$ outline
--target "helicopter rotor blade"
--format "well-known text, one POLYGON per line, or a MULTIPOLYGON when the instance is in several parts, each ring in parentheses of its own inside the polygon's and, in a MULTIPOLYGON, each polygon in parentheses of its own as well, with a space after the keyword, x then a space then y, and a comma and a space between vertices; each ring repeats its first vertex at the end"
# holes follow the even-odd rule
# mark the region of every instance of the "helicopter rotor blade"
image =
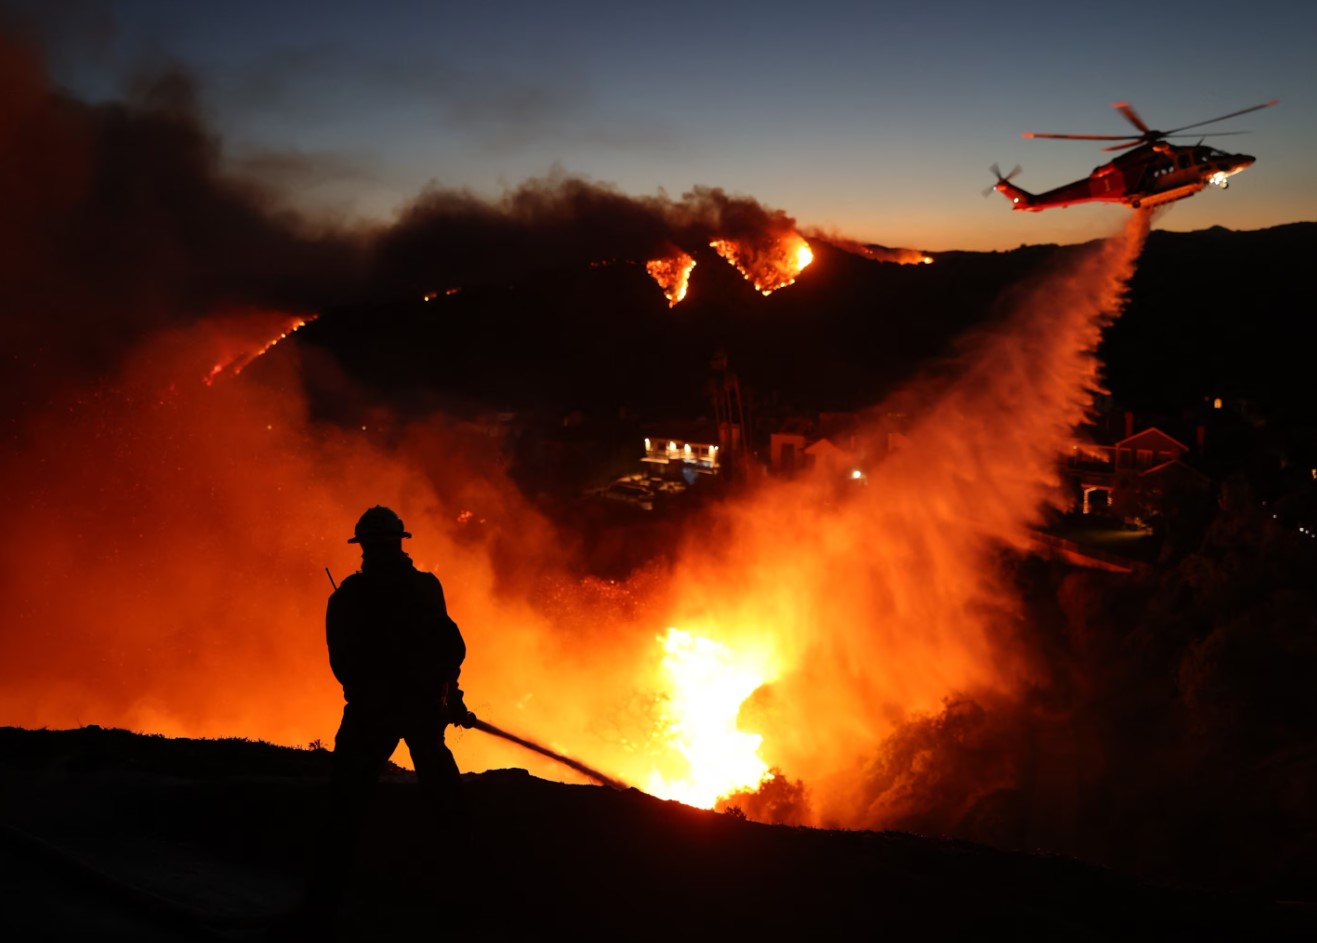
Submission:
POLYGON ((1083 140, 1130 140, 1130 135, 1098 135, 1076 134, 1042 133, 1022 133, 1022 137, 1028 139, 1060 139, 1083 140))
MULTIPOLYGON (((1173 137, 1186 138, 1195 138, 1200 142, 1207 137, 1239 135, 1251 133, 1247 131, 1232 131, 1228 132, 1217 132, 1186 134, 1169 134, 1161 135, 1149 143, 1155 143, 1155 141, 1173 137)), ((1126 143, 1102 148, 1104 152, 1123 150, 1145 142, 1138 140, 1134 140, 1126 143)))
POLYGON ((1155 134, 1147 125, 1129 103, 1125 102, 1116 102, 1111 106, 1118 110, 1127 120, 1142 132, 1145 136, 1155 134))
POLYGON ((1280 100, 1273 100, 1221 116, 1172 129, 1164 134, 1171 134, 1234 117, 1277 105, 1280 100))
POLYGON ((1165 137, 1185 137, 1202 139, 1206 137, 1227 136, 1249 134, 1251 131, 1242 130, 1238 131, 1197 133, 1191 134, 1169 133, 1165 137))

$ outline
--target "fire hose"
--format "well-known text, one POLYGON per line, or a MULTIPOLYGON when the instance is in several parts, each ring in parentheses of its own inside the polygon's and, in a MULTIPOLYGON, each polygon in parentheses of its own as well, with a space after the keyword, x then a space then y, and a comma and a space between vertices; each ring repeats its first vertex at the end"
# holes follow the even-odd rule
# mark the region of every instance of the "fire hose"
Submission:
POLYGON ((565 756, 534 742, 508 732, 477 718, 472 713, 462 725, 501 738, 558 762, 582 774, 600 784, 618 790, 627 790, 626 785, 580 762, 565 756))

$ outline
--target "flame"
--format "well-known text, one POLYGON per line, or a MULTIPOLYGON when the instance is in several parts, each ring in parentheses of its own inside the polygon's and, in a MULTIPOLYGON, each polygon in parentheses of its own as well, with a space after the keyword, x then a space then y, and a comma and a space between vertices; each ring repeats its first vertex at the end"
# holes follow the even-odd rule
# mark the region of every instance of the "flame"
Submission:
POLYGON ((680 756, 685 770, 669 777, 657 769, 651 773, 646 788, 651 794, 702 808, 713 808, 718 799, 736 792, 756 789, 771 776, 768 765, 758 753, 764 737, 738 729, 737 720, 742 705, 752 693, 774 678, 766 659, 735 652, 718 641, 672 627, 660 638, 663 651, 662 670, 670 683, 663 713, 664 739, 680 756))
POLYGON ((646 263, 646 270, 659 286, 668 300, 670 309, 684 299, 687 293, 690 275, 696 264, 695 259, 685 252, 678 251, 674 256, 652 260, 646 263))
POLYGON ((317 318, 317 314, 292 316, 279 312, 249 312, 236 319, 229 319, 229 327, 239 320, 245 323, 246 330, 229 342, 230 349, 225 351, 202 379, 206 385, 212 385, 222 375, 232 377, 238 375, 253 361, 268 351, 282 340, 317 318), (258 331, 267 337, 268 325, 272 319, 279 324, 278 333, 269 340, 253 341, 250 336, 258 331), (257 345, 252 349, 251 343, 257 345))
POLYGON ((813 253, 808 243, 797 232, 791 231, 778 238, 769 236, 755 244, 729 239, 719 239, 711 242, 710 246, 732 265, 765 296, 778 289, 792 284, 803 269, 813 261, 813 253))

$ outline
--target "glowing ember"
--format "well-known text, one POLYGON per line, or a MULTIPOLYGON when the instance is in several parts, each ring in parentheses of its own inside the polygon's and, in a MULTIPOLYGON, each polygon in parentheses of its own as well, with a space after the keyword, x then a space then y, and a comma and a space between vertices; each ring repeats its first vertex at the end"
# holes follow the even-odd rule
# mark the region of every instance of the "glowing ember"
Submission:
POLYGON ((767 680, 767 666, 737 654, 718 642, 671 627, 662 638, 664 653, 662 668, 671 681, 665 714, 667 739, 685 760, 685 774, 670 777, 656 771, 651 774, 646 789, 651 794, 703 808, 712 808, 718 799, 737 791, 754 791, 770 776, 768 766, 758 753, 763 737, 737 729, 737 719, 742 703, 767 680))
POLYGON ((254 350, 247 346, 243 349, 232 353, 224 353, 202 380, 208 385, 212 385, 221 375, 234 376, 241 373, 243 369, 278 343, 307 324, 315 320, 319 315, 312 314, 307 316, 283 316, 283 326, 278 334, 267 341, 256 341, 254 350))
POLYGON ((683 251, 674 256, 652 260, 646 263, 646 270, 659 286, 668 299, 670 309, 686 297, 691 273, 696 264, 695 259, 683 251))
POLYGON ((793 231, 779 238, 773 238, 754 244, 726 239, 715 240, 709 244, 765 296, 778 289, 792 284, 803 269, 813 261, 813 253, 807 242, 793 231))

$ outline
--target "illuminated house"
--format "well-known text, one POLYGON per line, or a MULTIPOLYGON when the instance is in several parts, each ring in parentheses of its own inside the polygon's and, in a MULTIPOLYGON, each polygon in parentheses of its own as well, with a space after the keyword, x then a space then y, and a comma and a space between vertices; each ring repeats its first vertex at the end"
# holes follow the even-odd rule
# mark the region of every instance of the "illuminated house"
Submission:
POLYGON ((1113 509, 1136 502, 1128 501, 1135 493, 1158 495, 1169 482, 1206 484, 1206 477, 1180 461, 1189 450, 1187 446, 1158 429, 1151 427, 1112 444, 1074 443, 1064 461, 1064 472, 1076 489, 1079 508, 1084 514, 1113 509))
POLYGON ((644 439, 644 454, 641 460, 647 467, 652 478, 683 479, 689 486, 702 476, 718 475, 722 469, 722 448, 713 441, 717 437, 695 424, 678 423, 658 426, 644 439))

